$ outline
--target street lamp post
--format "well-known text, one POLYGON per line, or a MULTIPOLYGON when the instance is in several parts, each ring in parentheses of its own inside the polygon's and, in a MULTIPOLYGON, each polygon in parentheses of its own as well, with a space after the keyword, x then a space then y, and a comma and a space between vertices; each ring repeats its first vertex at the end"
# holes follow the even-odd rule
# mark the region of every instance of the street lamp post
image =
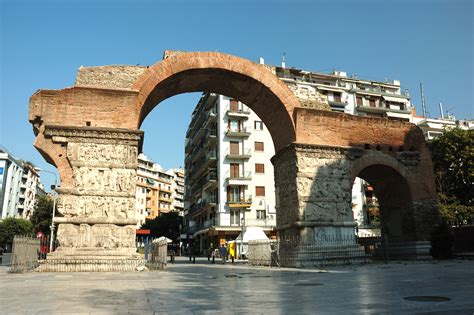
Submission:
MULTIPOLYGON (((50 230, 51 232, 50 237, 49 252, 53 252, 53 243, 55 226, 54 222, 55 218, 55 213, 57 196, 54 196, 53 199, 52 219, 52 221, 50 226, 50 230)), ((56 173, 38 168, 36 168, 37 171, 42 172, 48 173, 54 175, 55 178, 54 187, 53 191, 57 193, 56 188, 58 187, 57 182, 58 184, 58 178, 56 174, 56 173)))

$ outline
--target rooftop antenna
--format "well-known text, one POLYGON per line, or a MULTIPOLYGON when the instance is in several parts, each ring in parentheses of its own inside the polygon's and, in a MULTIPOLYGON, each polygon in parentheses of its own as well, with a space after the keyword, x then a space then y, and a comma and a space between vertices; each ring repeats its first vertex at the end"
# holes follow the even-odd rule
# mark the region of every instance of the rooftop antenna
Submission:
POLYGON ((439 104, 439 108, 441 117, 441 119, 444 119, 444 116, 443 109, 441 101, 439 104))
POLYGON ((286 53, 284 51, 283 53, 281 65, 282 68, 286 68, 286 59, 285 61, 286 57, 286 53))
POLYGON ((421 99, 422 109, 423 117, 427 118, 427 112, 426 107, 424 94, 423 89, 423 85, 420 81, 420 85, 421 99))

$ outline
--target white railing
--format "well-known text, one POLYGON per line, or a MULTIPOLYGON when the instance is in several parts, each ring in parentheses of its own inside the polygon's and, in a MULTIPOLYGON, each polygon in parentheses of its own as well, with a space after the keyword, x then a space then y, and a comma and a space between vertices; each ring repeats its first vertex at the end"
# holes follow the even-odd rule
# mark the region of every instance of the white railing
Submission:
POLYGON ((238 174, 234 174, 229 171, 227 171, 225 175, 225 178, 232 180, 250 180, 252 177, 252 172, 248 171, 248 172, 239 171, 239 173, 238 174))

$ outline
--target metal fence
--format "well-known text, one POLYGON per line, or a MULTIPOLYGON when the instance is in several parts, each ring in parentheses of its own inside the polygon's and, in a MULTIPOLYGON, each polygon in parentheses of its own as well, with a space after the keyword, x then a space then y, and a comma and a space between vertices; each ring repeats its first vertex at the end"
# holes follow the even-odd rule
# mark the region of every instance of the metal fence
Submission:
POLYGON ((375 261, 406 260, 432 259, 429 253, 430 246, 429 242, 416 242, 413 237, 393 238, 389 238, 378 236, 358 237, 350 235, 345 236, 324 236, 309 240, 303 239, 299 237, 285 238, 274 240, 263 240, 249 241, 248 254, 249 264, 255 265, 302 267, 353 264, 363 264, 375 261))
POLYGON ((41 250, 41 243, 40 239, 23 236, 15 236, 13 241, 12 252, 11 265, 9 271, 11 273, 21 273, 33 270, 39 266, 38 260, 41 250))

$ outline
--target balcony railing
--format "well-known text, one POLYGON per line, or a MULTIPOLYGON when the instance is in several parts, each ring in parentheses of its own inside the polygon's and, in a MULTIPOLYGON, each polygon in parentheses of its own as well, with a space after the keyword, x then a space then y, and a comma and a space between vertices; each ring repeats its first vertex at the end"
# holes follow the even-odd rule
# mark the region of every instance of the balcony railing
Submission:
POLYGON ((228 171, 227 173, 226 171, 225 178, 228 180, 251 180, 252 178, 252 172, 248 171, 249 172, 243 172, 235 173, 228 171))
POLYGON ((250 206, 252 203, 252 195, 237 196, 233 196, 231 194, 228 198, 227 203, 229 207, 233 208, 250 207, 250 206))
POLYGON ((251 149, 243 150, 239 150, 239 152, 230 152, 230 148, 229 150, 228 148, 225 154, 226 158, 233 159, 249 159, 251 156, 251 149))
POLYGON ((251 130, 245 127, 235 130, 228 128, 226 130, 226 136, 231 137, 249 137, 251 133, 250 131, 251 130))
POLYGON ((233 115, 237 116, 242 117, 246 116, 250 114, 250 109, 242 104, 243 103, 239 103, 237 107, 238 108, 231 108, 231 106, 230 105, 226 107, 226 111, 228 115, 233 115))

